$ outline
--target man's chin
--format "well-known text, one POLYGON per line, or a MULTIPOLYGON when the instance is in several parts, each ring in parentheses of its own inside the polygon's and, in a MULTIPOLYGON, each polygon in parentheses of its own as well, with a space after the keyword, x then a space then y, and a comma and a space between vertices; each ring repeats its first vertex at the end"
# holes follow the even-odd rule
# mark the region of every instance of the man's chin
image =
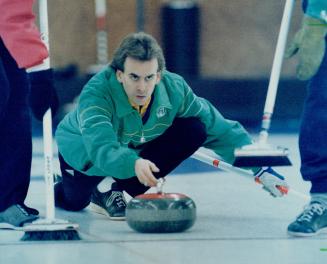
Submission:
POLYGON ((133 100, 136 105, 141 106, 145 104, 146 102, 146 98, 144 99, 137 99, 133 100))

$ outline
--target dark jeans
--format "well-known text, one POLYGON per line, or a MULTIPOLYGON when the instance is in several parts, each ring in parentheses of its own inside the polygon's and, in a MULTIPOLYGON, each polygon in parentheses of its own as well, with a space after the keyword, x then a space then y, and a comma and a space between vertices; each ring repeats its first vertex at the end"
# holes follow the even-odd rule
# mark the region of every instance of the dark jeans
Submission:
MULTIPOLYGON (((197 118, 176 118, 171 127, 166 130, 164 134, 154 140, 144 144, 140 156, 145 159, 149 159, 153 162, 160 168, 160 172, 154 174, 156 178, 164 177, 177 167, 183 161, 193 154, 205 141, 207 136, 204 125, 197 118)), ((80 210, 84 208, 89 204, 92 191, 103 178, 98 176, 87 176, 77 171, 73 170, 74 176, 68 173, 65 169, 73 169, 60 157, 60 163, 63 179, 63 183, 56 186, 55 194, 56 198, 56 205, 67 210, 80 210)), ((116 188, 125 191, 133 197, 139 194, 146 192, 149 188, 140 183, 136 176, 125 180, 115 178, 116 184, 116 188)))
POLYGON ((318 72, 309 82, 307 88, 307 96, 304 107, 299 140, 299 146, 301 158, 301 172, 304 180, 311 181, 312 184, 311 193, 318 193, 327 192, 327 138, 326 140, 327 132, 327 52, 326 50, 324 58, 318 72))
POLYGON ((30 176, 32 152, 31 119, 30 111, 27 100, 29 91, 29 86, 25 69, 19 69, 16 63, 0 39, 0 212, 14 204, 23 203, 26 197, 30 180, 30 176))

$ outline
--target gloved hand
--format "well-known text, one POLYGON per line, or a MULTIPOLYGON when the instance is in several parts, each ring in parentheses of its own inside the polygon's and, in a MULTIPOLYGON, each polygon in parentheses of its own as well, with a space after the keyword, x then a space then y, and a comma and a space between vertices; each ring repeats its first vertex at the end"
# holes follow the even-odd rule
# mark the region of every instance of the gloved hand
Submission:
POLYGON ((55 116, 59 106, 59 102, 57 94, 54 85, 53 76, 53 72, 51 68, 46 70, 37 71, 29 73, 30 85, 31 89, 30 94, 30 104, 32 111, 34 115, 38 120, 42 121, 44 114, 50 106, 52 111, 52 116, 55 116))
POLYGON ((297 67, 296 74, 299 80, 307 80, 311 78, 318 70, 324 56, 325 50, 325 37, 327 33, 327 23, 321 20, 305 15, 302 22, 302 27, 296 34, 293 40, 287 49, 285 53, 285 58, 290 58, 297 53, 299 54, 299 63, 297 67))
POLYGON ((269 192, 272 196, 276 197, 280 197, 286 194, 288 190, 288 186, 283 176, 282 176, 276 172, 270 167, 264 169, 260 169, 255 175, 255 181, 262 184, 263 185, 263 189, 269 192))

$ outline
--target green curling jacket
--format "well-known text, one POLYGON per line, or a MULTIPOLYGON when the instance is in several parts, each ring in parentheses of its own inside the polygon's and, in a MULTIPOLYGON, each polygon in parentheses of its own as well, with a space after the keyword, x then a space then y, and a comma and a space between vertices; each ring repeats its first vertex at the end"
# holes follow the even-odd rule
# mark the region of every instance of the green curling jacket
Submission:
POLYGON ((234 159, 234 148, 249 144, 251 140, 248 134, 238 122, 225 119, 210 102, 195 95, 183 78, 176 74, 164 70, 161 80, 154 89, 153 100, 148 121, 144 125, 140 115, 130 104, 127 96, 122 86, 117 80, 115 72, 111 67, 107 68, 97 74, 86 84, 81 93, 76 109, 65 116, 58 126, 55 134, 59 152, 67 163, 75 169, 87 175, 94 176, 109 176, 124 179, 135 176, 135 161, 139 158, 138 153, 141 145, 158 137, 170 126, 175 118, 197 117, 204 123, 207 133, 207 139, 204 146, 214 151, 226 161, 232 163, 234 159))

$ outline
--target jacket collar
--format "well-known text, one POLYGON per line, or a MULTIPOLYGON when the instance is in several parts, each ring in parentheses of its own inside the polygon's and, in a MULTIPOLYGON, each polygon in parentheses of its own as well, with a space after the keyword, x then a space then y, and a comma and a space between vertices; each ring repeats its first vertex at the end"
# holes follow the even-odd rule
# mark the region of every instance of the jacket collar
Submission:
MULTIPOLYGON (((156 86, 154 92, 154 101, 152 107, 153 108, 157 109, 161 108, 165 108, 172 109, 172 105, 167 92, 166 86, 165 86, 163 81, 160 81, 156 86)), ((164 74, 163 72, 162 74, 164 74)))

